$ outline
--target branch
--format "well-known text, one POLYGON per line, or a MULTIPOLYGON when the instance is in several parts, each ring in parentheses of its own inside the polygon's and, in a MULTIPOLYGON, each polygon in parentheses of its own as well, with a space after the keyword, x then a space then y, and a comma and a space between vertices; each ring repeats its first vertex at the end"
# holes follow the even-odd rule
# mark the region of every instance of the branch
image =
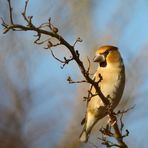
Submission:
MULTIPOLYGON (((66 59, 68 58, 64 57, 64 61, 61 60, 55 56, 52 50, 50 50, 52 55, 55 59, 61 63, 63 63, 62 67, 61 65, 62 70, 67 63, 68 65, 70 61, 74 60, 74 58, 66 59)), ((53 43, 51 43, 50 46, 53 46, 51 44, 53 43)), ((49 46, 48 47, 49 49, 49 46)), ((47 49, 47 48, 46 47, 46 49, 47 49)), ((67 78, 67 80, 68 80, 68 79, 67 78)), ((69 82, 70 84, 70 81, 69 82)), ((71 82, 72 84, 72 81, 71 82)), ((73 83, 74 83, 74 82, 73 81, 73 83)))
POLYGON ((86 80, 74 81, 72 80, 70 76, 68 76, 67 80, 69 83, 70 84, 77 83, 81 83, 88 82, 86 80))
POLYGON ((110 115, 111 122, 112 121, 115 119, 116 122, 115 123, 113 126, 114 132, 114 137, 115 137, 117 141, 120 146, 120 148, 128 148, 128 147, 123 140, 123 137, 121 133, 117 123, 117 119, 115 115, 110 115))
POLYGON ((33 16, 27 16, 26 14, 27 8, 29 1, 30 0, 26 0, 25 3, 24 11, 22 13, 23 18, 24 16, 24 20, 29 24, 26 26, 34 27, 33 23, 32 25, 32 20, 33 16))
MULTIPOLYGON (((61 60, 55 56, 52 50, 50 50, 53 57, 58 61, 63 64, 63 67, 62 68, 71 61, 74 60, 77 64, 85 80, 79 81, 72 81, 69 77, 69 83, 79 83, 86 82, 90 84, 91 84, 91 88, 94 87, 96 91, 96 94, 91 94, 90 92, 92 91, 88 91, 88 95, 87 99, 91 99, 94 95, 98 95, 101 99, 104 104, 105 104, 106 108, 108 111, 109 117, 112 123, 114 123, 112 126, 114 130, 114 134, 113 134, 116 139, 118 143, 118 145, 114 145, 114 146, 122 148, 127 148, 127 145, 124 143, 122 133, 121 133, 117 123, 117 119, 115 114, 111 108, 110 107, 110 103, 108 97, 110 96, 105 97, 103 93, 102 93, 98 84, 100 83, 103 78, 99 73, 99 81, 96 82, 95 80, 91 78, 89 73, 90 67, 90 62, 88 58, 89 64, 88 69, 86 69, 83 63, 80 58, 80 54, 79 54, 78 50, 75 50, 75 46, 77 42, 81 42, 83 41, 79 38, 77 39, 73 45, 69 44, 62 36, 58 34, 58 28, 54 26, 51 22, 51 18, 48 19, 48 22, 43 23, 38 27, 33 24, 32 21, 33 16, 27 16, 26 13, 29 0, 26 0, 24 10, 22 13, 22 15, 27 24, 28 25, 23 25, 14 23, 13 19, 11 3, 10 0, 8 0, 10 17, 10 24, 5 22, 2 18, 2 25, 4 28, 3 34, 4 32, 4 34, 10 31, 10 30, 17 31, 32 31, 36 33, 37 33, 35 42, 33 43, 40 44, 46 43, 47 46, 44 48, 47 49, 60 45, 63 45, 70 51, 71 55, 71 56, 68 60, 65 56, 64 59, 65 60, 61 60), (59 42, 60 43, 54 44, 50 41, 51 36, 52 38, 56 38, 59 42), (48 39, 44 41, 40 41, 42 35, 46 35, 48 38, 48 39), (50 31, 45 30, 44 27, 49 27, 50 31)), ((112 146, 112 142, 108 142, 108 146, 112 146)), ((125 135, 128 135, 128 131, 127 134, 125 135)))
POLYGON ((134 105, 131 107, 121 111, 120 109, 117 113, 114 114, 119 115, 121 114, 122 115, 126 113, 135 108, 135 105, 134 105))
POLYGON ((29 24, 29 21, 27 17, 26 18, 26 13, 29 0, 26 0, 25 3, 24 11, 22 13, 23 16, 27 23, 28 22, 29 24))
POLYGON ((8 0, 9 10, 9 15, 11 23, 12 25, 13 23, 13 18, 12 14, 13 8, 11 6, 11 0, 8 0))
POLYGON ((76 43, 84 41, 79 37, 78 37, 75 42, 74 41, 73 47, 75 47, 76 43))
POLYGON ((89 57, 87 57, 88 63, 87 73, 89 74, 91 65, 91 63, 89 59, 89 57))
MULTIPOLYGON (((123 119, 123 115, 131 110, 135 107, 135 105, 125 110, 121 111, 120 110, 116 113, 114 114, 118 116, 119 114, 120 116, 120 132, 122 133, 124 126, 123 119)), ((122 136, 123 138, 128 136, 129 134, 129 132, 126 128, 126 134, 122 136)))

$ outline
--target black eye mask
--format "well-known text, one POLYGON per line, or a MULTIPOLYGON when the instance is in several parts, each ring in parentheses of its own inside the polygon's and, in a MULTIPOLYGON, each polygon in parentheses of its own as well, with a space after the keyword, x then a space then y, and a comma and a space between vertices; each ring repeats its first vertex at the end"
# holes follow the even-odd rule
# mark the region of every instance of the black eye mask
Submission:
POLYGON ((106 67, 107 65, 106 59, 105 61, 100 63, 100 67, 106 67))
POLYGON ((101 54, 105 57, 105 61, 104 61, 100 63, 100 67, 106 67, 107 65, 106 58, 109 53, 109 51, 107 51, 101 54))

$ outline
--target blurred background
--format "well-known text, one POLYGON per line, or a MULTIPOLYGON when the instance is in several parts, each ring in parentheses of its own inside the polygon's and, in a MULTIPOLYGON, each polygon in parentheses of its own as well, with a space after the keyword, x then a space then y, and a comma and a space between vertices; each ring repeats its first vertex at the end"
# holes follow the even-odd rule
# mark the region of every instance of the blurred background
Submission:
MULTIPOLYGON (((60 68, 61 64, 52 57, 49 50, 44 50, 42 46, 33 44, 34 38, 34 32, 14 32, 10 31, 6 35, 2 34, 3 29, 0 25, 0 148, 87 148, 94 147, 94 144, 101 148, 103 148, 97 138, 99 134, 99 128, 96 126, 92 132, 89 143, 85 144, 79 143, 79 135, 82 129, 80 123, 84 116, 86 102, 83 101, 83 96, 87 96, 87 91, 88 85, 84 84, 69 85, 66 80, 69 75, 75 80, 82 79, 81 74, 76 64, 72 62, 63 69, 60 68)), ((123 97, 118 109, 126 109, 131 106, 136 105, 134 109, 127 113, 124 117, 124 121, 125 127, 130 131, 130 135, 125 140, 129 147, 140 148, 146 148, 147 143, 148 123, 148 100, 146 100, 148 95, 148 69, 147 65, 148 61, 148 0, 130 0, 126 1, 116 0, 65 0, 30 0, 27 14, 34 16, 33 20, 34 24, 38 25, 47 21, 50 16, 54 25, 59 28, 59 32, 69 43, 73 44, 77 37, 81 37, 83 42, 76 45, 76 49, 80 52, 81 58, 87 67, 87 56, 92 60, 95 51, 100 45, 109 44, 119 47, 121 53, 126 67, 126 86, 123 97)), ((24 7, 25 1, 12 0, 14 21, 18 23, 25 23, 21 15, 24 7)), ((9 17, 7 0, 0 0, 0 16, 10 23, 9 17)), ((62 58, 70 55, 64 47, 57 47, 52 49, 57 57, 62 58)), ((93 74, 97 65, 92 62, 91 68, 93 74)), ((101 126, 101 121, 99 125, 101 126)))

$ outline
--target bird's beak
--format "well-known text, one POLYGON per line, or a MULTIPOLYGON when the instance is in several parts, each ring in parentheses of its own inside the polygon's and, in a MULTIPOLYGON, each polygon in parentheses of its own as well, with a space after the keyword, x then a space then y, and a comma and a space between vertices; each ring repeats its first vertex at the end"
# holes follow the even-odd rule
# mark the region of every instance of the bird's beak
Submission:
POLYGON ((99 62, 97 63, 104 62, 105 61, 105 57, 102 55, 96 55, 93 60, 95 62, 99 62))

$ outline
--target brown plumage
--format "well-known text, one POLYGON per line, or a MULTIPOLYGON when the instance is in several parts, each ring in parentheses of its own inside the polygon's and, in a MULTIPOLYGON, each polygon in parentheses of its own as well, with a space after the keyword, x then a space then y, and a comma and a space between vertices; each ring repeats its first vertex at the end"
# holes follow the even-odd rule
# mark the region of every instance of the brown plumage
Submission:
MULTIPOLYGON (((100 87, 102 92, 106 97, 110 95, 109 100, 111 104, 112 109, 114 109, 118 104, 120 100, 124 89, 125 81, 125 76, 124 65, 120 54, 117 47, 112 46, 108 45, 109 46, 103 46, 99 48, 96 52, 96 57, 94 58, 94 62, 98 62, 98 64, 99 64, 95 74, 94 75, 94 80, 97 81, 100 79, 99 76, 100 73, 103 79, 99 84, 100 87)), ((101 119, 107 115, 107 113, 105 109, 104 104, 99 96, 95 96, 93 97, 87 101, 87 109, 86 113, 85 120, 83 120, 84 125, 83 130, 80 136, 80 141, 83 142, 87 142, 88 140, 89 135, 94 125, 101 119)), ((95 89, 93 86, 91 89, 91 93, 94 94, 95 94, 95 89)))

